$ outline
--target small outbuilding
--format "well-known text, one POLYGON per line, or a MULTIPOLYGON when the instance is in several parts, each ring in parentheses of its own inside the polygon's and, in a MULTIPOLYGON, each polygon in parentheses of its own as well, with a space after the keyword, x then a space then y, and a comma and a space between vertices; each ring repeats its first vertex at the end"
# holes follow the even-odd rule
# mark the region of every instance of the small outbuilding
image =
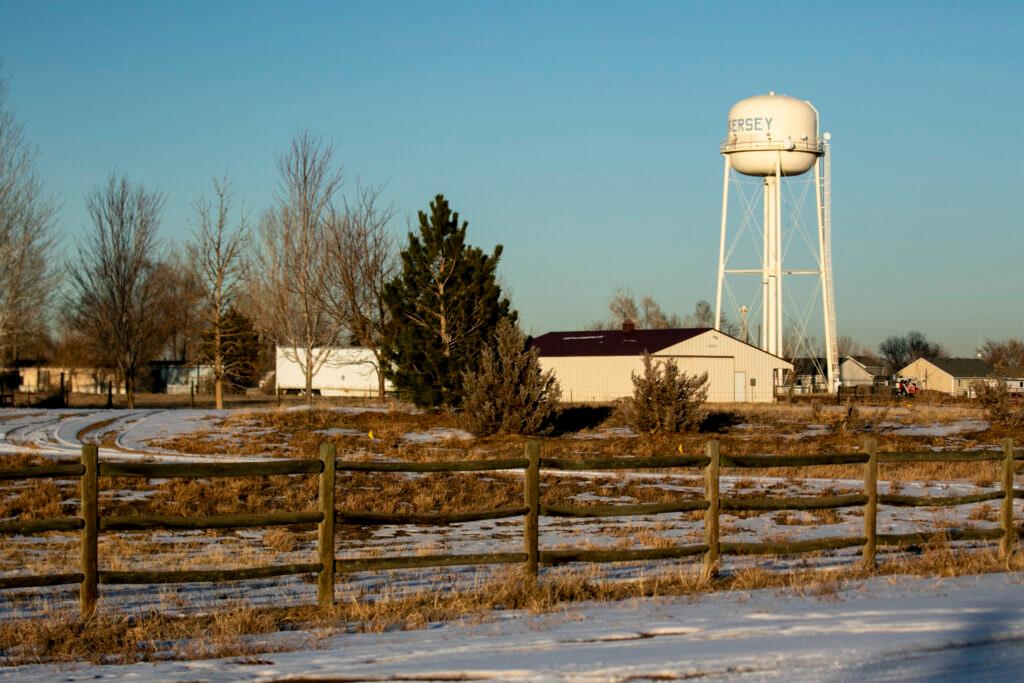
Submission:
POLYGON ((885 372, 884 362, 871 356, 863 355, 851 356, 843 356, 840 362, 840 379, 842 387, 870 386, 887 383, 888 378, 885 372))
POLYGON ((899 371, 898 378, 915 381, 920 389, 943 392, 955 396, 975 397, 972 385, 976 382, 993 382, 993 367, 978 358, 947 358, 930 360, 922 358, 914 361, 899 371))
POLYGON ((551 332, 533 339, 532 346, 538 350, 540 363, 544 370, 553 372, 560 385, 563 402, 607 402, 633 395, 632 375, 642 373, 644 353, 648 353, 658 361, 673 359, 682 372, 692 375, 708 372, 708 402, 770 402, 775 400, 775 388, 793 368, 792 363, 712 328, 636 330, 627 325, 620 330, 551 332))
POLYGON ((1015 395, 1024 395, 1024 368, 1016 367, 1003 368, 1001 374, 1003 380, 1005 381, 1008 392, 1015 395))

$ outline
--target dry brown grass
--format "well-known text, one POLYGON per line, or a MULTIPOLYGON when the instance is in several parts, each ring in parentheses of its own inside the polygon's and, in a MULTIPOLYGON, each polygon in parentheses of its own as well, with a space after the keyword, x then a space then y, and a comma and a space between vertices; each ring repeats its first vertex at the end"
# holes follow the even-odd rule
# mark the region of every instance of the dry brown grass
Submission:
MULTIPOLYGON (((334 611, 325 615, 308 608, 274 610, 238 605, 209 616, 170 617, 156 613, 99 616, 86 627, 64 613, 40 621, 0 623, 0 655, 11 662, 89 660, 130 661, 162 657, 170 647, 177 656, 243 656, 268 650, 243 636, 297 626, 339 630, 353 623, 357 629, 416 628, 433 621, 465 617, 484 618, 492 609, 510 608, 544 611, 581 599, 619 599, 649 595, 682 595, 708 590, 785 589, 821 597, 833 595, 841 582, 870 576, 851 567, 834 574, 745 569, 725 575, 709 586, 701 585, 691 564, 678 572, 626 582, 609 580, 600 570, 549 570, 536 588, 515 571, 488 576, 469 592, 443 583, 419 593, 348 594, 334 611)), ((349 428, 359 433, 334 438, 345 458, 383 457, 410 460, 459 460, 521 455, 527 438, 507 436, 432 444, 409 443, 401 438, 408 432, 456 426, 453 415, 403 412, 348 414, 325 410, 235 413, 217 428, 231 432, 242 426, 271 430, 234 439, 188 437, 164 444, 208 453, 210 444, 247 455, 283 443, 280 455, 315 457, 322 429, 349 428)), ((747 406, 733 408, 741 420, 770 427, 763 430, 630 438, 550 438, 543 441, 542 454, 569 458, 676 454, 701 454, 707 438, 719 438, 725 454, 776 453, 793 455, 858 451, 862 434, 849 426, 811 437, 784 438, 804 431, 811 410, 806 406, 747 406)), ((318 481, 312 475, 201 480, 100 478, 102 514, 199 515, 317 509, 318 481)), ((387 512, 452 512, 522 506, 522 476, 512 472, 447 474, 339 473, 337 508, 387 512)), ((207 532, 175 542, 146 540, 145 534, 104 534, 100 554, 109 569, 137 569, 139 558, 174 558, 175 568, 256 565, 310 549, 315 533, 309 528, 268 530, 256 544, 207 532)), ((613 502, 669 502, 694 495, 660 486, 666 481, 617 473, 588 477, 546 471, 542 477, 542 503, 585 505, 613 502)), ((731 489, 751 496, 805 490, 801 478, 848 480, 813 491, 826 495, 860 491, 861 466, 826 466, 781 470, 724 470, 737 478, 731 489)), ((77 484, 34 480, 5 486, 0 496, 0 519, 35 519, 76 514, 77 484)), ((886 561, 876 573, 956 574, 996 571, 1006 567, 988 550, 963 554, 942 543, 886 561)), ((881 465, 879 476, 895 494, 908 482, 965 481, 986 487, 999 479, 999 462, 881 465)), ((78 544, 73 536, 50 534, 33 547, 5 543, 0 569, 42 573, 73 568, 78 544)), ((979 416, 971 406, 915 406, 883 412, 858 407, 858 419, 874 430, 884 420, 947 422, 979 416)), ((919 451, 933 446, 965 448, 994 443, 996 433, 991 430, 949 438, 876 435, 883 450, 919 451)), ((670 528, 610 522, 601 532, 616 538, 614 547, 664 547, 677 543, 664 534, 670 528)), ((840 523, 839 513, 828 510, 808 514, 778 513, 776 523, 785 526, 840 523)), ((16 468, 53 462, 27 452, 0 457, 1 468, 16 468)), ((702 472, 677 471, 671 483, 702 491, 702 472)), ((722 516, 723 534, 741 532, 735 521, 761 513, 741 512, 722 516)), ((981 504, 969 515, 972 521, 994 521, 998 507, 981 504)), ((367 527, 340 525, 339 538, 367 538, 367 527)), ((414 552, 443 552, 443 542, 432 549, 420 546, 414 552)), ((673 518, 697 521, 703 514, 696 512, 673 518)), ((1022 570, 1019 556, 1007 566, 1022 570)), ((818 408, 842 416, 842 408, 818 408)), ((367 557, 384 552, 369 547, 367 557)), ((939 527, 956 521, 937 519, 939 527)))
POLYGON ((478 578, 470 588, 461 590, 448 579, 438 578, 433 586, 413 593, 399 593, 390 582, 379 593, 341 592, 337 606, 323 613, 312 606, 281 608, 260 608, 238 603, 210 614, 177 616, 152 612, 132 614, 101 613, 83 623, 74 614, 57 612, 38 619, 11 620, 0 623, 0 656, 3 664, 82 661, 113 663, 156 660, 171 657, 182 659, 256 655, 275 651, 316 647, 316 638, 302 631, 315 631, 318 638, 345 631, 372 632, 400 629, 419 629, 431 623, 454 620, 487 621, 496 610, 524 610, 534 613, 550 612, 580 601, 610 601, 663 596, 692 596, 711 591, 746 591, 773 589, 826 601, 839 599, 841 590, 873 576, 903 575, 948 577, 961 575, 1024 570, 1024 560, 1019 553, 1007 561, 999 560, 993 549, 957 550, 941 540, 923 548, 919 554, 885 558, 875 571, 865 571, 854 564, 843 569, 826 571, 807 569, 786 572, 769 569, 767 562, 701 581, 697 564, 632 580, 613 580, 601 567, 551 569, 534 585, 517 567, 478 578), (301 631, 288 641, 263 641, 250 637, 275 631, 301 631))
MULTIPOLYGON (((605 457, 632 455, 701 454, 709 437, 720 441, 723 453, 739 455, 771 453, 804 455, 858 452, 865 434, 878 438, 880 451, 920 451, 935 447, 965 449, 994 444, 1002 436, 1024 437, 992 430, 947 436, 905 436, 885 431, 884 424, 946 424, 967 419, 984 419, 984 412, 971 404, 946 406, 913 404, 908 408, 826 406, 816 407, 781 405, 714 406, 713 411, 724 425, 746 422, 760 428, 740 430, 727 427, 719 433, 628 437, 586 432, 543 439, 543 455, 568 458, 605 457), (833 426, 824 432, 807 433, 807 426, 816 422, 833 426)), ((322 409, 310 410, 239 412, 230 416, 214 429, 161 442, 162 447, 193 453, 249 454, 259 452, 292 457, 315 457, 325 429, 350 429, 353 435, 331 435, 340 453, 351 458, 383 457, 410 460, 464 460, 521 455, 528 438, 515 436, 497 436, 471 440, 413 444, 401 438, 407 433, 430 429, 458 427, 458 417, 452 414, 397 410, 351 414, 322 409), (225 433, 233 434, 231 439, 219 438, 225 433), (246 430, 265 430, 258 434, 246 430)), ((883 466, 880 478, 995 480, 997 465, 956 463, 933 465, 883 466)), ((861 478, 862 468, 825 466, 786 472, 794 477, 861 478)), ((751 477, 765 476, 766 472, 744 471, 736 473, 751 477)))
POLYGON ((298 619, 304 622, 313 616, 312 608, 267 609, 238 604, 208 615, 181 617, 153 612, 130 614, 99 614, 86 621, 79 620, 75 614, 55 612, 43 618, 11 620, 0 623, 0 661, 9 666, 23 664, 83 661, 107 664, 160 660, 169 657, 192 659, 250 655, 303 647, 299 637, 288 643, 275 646, 252 640, 249 636, 280 630, 298 619))

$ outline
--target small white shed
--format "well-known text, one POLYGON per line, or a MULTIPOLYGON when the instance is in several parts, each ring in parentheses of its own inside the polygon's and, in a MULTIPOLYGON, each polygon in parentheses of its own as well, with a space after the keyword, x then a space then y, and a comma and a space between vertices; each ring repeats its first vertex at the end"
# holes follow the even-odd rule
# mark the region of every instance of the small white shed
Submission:
MULTIPOLYGON (((371 349, 354 347, 348 348, 337 347, 324 349, 317 348, 312 351, 315 359, 322 351, 326 351, 326 358, 313 377, 313 390, 324 396, 377 397, 378 393, 378 371, 376 359, 371 349)), ((284 393, 305 390, 305 375, 300 360, 305 358, 305 350, 280 347, 276 348, 276 378, 277 390, 284 393)), ((385 381, 385 391, 393 391, 391 382, 385 381)))
POLYGON ((673 359, 682 372, 691 375, 708 372, 708 402, 771 402, 775 400, 774 388, 794 366, 789 362, 712 328, 688 328, 684 329, 552 332, 533 339, 542 368, 553 372, 560 385, 563 402, 606 402, 633 395, 632 375, 642 373, 642 357, 645 352, 658 360, 673 359))

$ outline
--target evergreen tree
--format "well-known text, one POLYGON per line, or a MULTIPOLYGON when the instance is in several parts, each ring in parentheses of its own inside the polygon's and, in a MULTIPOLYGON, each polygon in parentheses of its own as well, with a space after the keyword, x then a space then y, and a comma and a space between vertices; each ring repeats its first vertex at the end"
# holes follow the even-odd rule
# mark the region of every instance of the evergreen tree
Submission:
POLYGON ((497 324, 504 318, 516 319, 508 299, 503 297, 494 273, 503 248, 498 244, 491 255, 465 243, 468 222, 459 223, 459 214, 451 210, 445 196, 438 194, 430 205, 430 215, 419 211, 419 235, 409 232, 408 245, 401 253, 401 273, 384 288, 384 301, 392 321, 382 349, 386 375, 394 384, 399 395, 422 407, 459 407, 463 393, 462 371, 476 372, 482 350, 492 344, 497 324))
POLYGON ((482 351, 478 372, 464 372, 464 399, 463 404, 465 424, 475 436, 485 436, 498 433, 529 435, 542 434, 548 431, 561 395, 560 389, 552 372, 544 372, 540 365, 538 349, 528 347, 527 339, 516 323, 506 319, 498 323, 494 348, 486 347, 482 351))

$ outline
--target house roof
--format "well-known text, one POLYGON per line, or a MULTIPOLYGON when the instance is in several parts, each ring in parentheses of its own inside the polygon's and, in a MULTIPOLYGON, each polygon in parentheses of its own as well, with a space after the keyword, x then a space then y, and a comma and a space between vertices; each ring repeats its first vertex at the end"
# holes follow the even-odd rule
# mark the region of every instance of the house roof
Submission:
POLYGON ((551 332, 533 339, 532 347, 537 348, 541 356, 555 357, 568 356, 619 356, 652 354, 711 330, 713 328, 683 328, 677 329, 637 330, 629 331, 616 330, 551 332))
POLYGON ((793 360, 794 369, 794 373, 798 375, 820 375, 824 377, 828 376, 827 362, 825 358, 800 357, 793 360))
POLYGON ((1000 373, 1003 378, 1010 379, 1015 379, 1024 378, 1024 367, 1012 366, 1010 367, 1004 367, 1000 369, 1000 373))
POLYGON ((935 366, 954 377, 963 378, 982 378, 987 377, 993 373, 993 369, 990 365, 979 359, 975 358, 944 358, 929 360, 935 366))
POLYGON ((863 355, 852 355, 844 357, 855 362, 870 374, 878 376, 884 375, 884 363, 879 359, 871 356, 863 355))

